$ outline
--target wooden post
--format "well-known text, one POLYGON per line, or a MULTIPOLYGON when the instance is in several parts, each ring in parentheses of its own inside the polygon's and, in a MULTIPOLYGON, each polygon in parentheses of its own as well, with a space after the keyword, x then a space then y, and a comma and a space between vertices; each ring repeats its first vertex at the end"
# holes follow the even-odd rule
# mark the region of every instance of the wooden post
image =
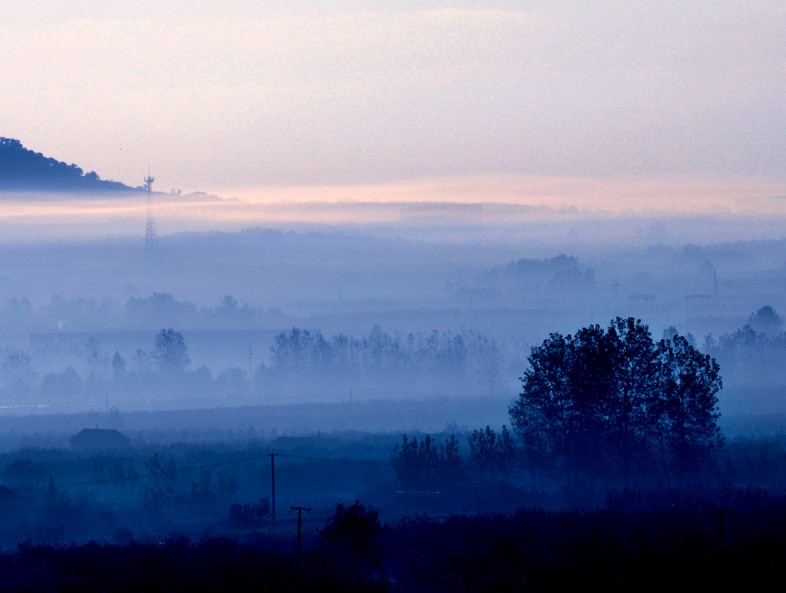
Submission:
POLYGON ((299 573, 300 568, 301 546, 301 523, 302 511, 310 512, 312 508, 308 508, 297 506, 292 506, 291 509, 298 511, 297 538, 297 569, 299 573))

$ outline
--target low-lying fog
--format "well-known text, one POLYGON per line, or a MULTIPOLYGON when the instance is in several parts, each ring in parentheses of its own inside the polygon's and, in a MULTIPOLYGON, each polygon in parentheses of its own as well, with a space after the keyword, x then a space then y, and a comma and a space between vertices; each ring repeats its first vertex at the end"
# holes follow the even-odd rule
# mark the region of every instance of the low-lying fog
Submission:
MULTIPOLYGON (((657 340, 672 327, 719 360, 725 388, 719 396, 724 415, 784 412, 781 395, 786 378, 780 361, 786 349, 780 314, 786 312, 786 242, 781 237, 786 210, 782 199, 760 195, 742 201, 739 186, 721 194, 719 212, 709 212, 706 186, 691 204, 666 191, 658 207, 632 215, 622 187, 591 207, 575 198, 582 186, 577 184, 550 198, 542 192, 523 204, 492 188, 489 201, 417 201, 407 186, 387 190, 390 201, 364 200, 358 187, 342 202, 319 187, 311 194, 328 200, 308 200, 305 190, 285 205, 277 188, 227 200, 206 194, 154 193, 152 208, 157 226, 157 247, 146 257, 145 237, 146 197, 82 199, 25 194, 7 195, 1 206, 5 241, 0 247, 2 266, 0 415, 49 412, 116 412, 387 400, 449 402, 432 418, 422 413, 373 425, 378 429, 432 429, 467 420, 460 406, 488 402, 470 415, 479 424, 504 422, 507 406, 517 394, 529 349, 555 332, 571 333, 594 322, 605 326, 615 316, 641 317, 657 340), (180 348, 179 363, 167 368, 168 348, 180 348)), ((312 424, 305 414, 292 430, 331 429, 316 416, 312 424)), ((429 195, 443 197, 448 188, 433 184, 429 195)), ((655 190, 638 185, 639 197, 655 190)))

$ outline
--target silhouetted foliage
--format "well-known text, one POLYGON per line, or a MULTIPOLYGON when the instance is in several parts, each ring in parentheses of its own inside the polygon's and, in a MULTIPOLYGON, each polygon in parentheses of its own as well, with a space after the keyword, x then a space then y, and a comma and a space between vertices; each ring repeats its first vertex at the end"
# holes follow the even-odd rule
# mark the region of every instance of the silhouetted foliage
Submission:
POLYGON ((269 367, 258 367, 255 380, 260 385, 267 381, 286 385, 287 389, 310 390, 313 383, 323 390, 326 384, 348 391, 353 388, 377 391, 382 389, 397 392, 405 385, 410 387, 419 382, 430 384, 437 379, 444 389, 460 387, 467 389, 482 386, 492 393, 504 385, 502 370, 505 357, 497 343, 476 332, 462 331, 457 333, 433 331, 427 334, 388 334, 377 325, 366 336, 355 338, 342 333, 327 339, 321 332, 298 328, 277 334, 271 349, 271 363, 269 367))
POLYGON ((156 336, 153 353, 153 357, 160 372, 175 374, 179 374, 183 372, 190 363, 190 359, 187 353, 187 347, 184 339, 181 333, 175 331, 170 328, 161 330, 156 336))
POLYGON ((485 430, 474 430, 469 437, 470 456, 469 463, 470 467, 483 478, 499 481, 508 481, 515 466, 517 458, 517 452, 511 436, 504 425, 499 435, 487 425, 485 430))
POLYGON ((391 457, 392 464, 399 484, 402 489, 413 491, 438 490, 442 488, 455 488, 464 471, 463 462, 458 450, 458 442, 455 436, 451 435, 447 440, 437 446, 428 433, 419 444, 415 436, 411 440, 404 434, 401 447, 396 449, 391 457))
POLYGON ((270 500, 266 497, 260 499, 259 503, 233 503, 230 507, 229 515, 231 523, 237 527, 246 529, 259 526, 264 518, 270 514, 271 508, 270 500))
POLYGON ((580 263, 577 258, 561 254, 557 257, 542 259, 521 259, 515 260, 504 266, 495 268, 476 277, 474 283, 477 288, 491 289, 510 296, 516 296, 520 299, 524 295, 532 296, 543 292, 550 298, 582 293, 595 288, 594 270, 580 263))
POLYGON ((367 562, 375 559, 379 551, 377 540, 382 530, 377 510, 362 505, 359 501, 355 501, 351 506, 337 505, 335 514, 328 520, 320 535, 322 540, 333 550, 349 553, 358 569, 362 562, 367 562))
POLYGON ((658 461, 664 473, 676 465, 681 474, 688 465, 694 467, 708 456, 708 451, 722 442, 716 423, 719 416, 716 395, 721 386, 718 365, 709 356, 699 353, 681 336, 654 344, 647 326, 632 318, 616 318, 606 331, 596 325, 581 329, 574 335, 553 334, 538 347, 533 348, 529 360, 530 366, 522 376, 523 392, 510 410, 513 426, 521 436, 530 461, 556 469, 622 478, 626 483, 633 472, 651 473, 651 464, 658 461))
MULTIPOLYGON (((786 333, 779 331, 779 321, 768 314, 763 314, 764 320, 758 320, 756 329, 750 322, 756 320, 760 311, 772 308, 765 307, 748 317, 749 323, 730 333, 721 334, 716 341, 711 335, 705 336, 705 350, 717 359, 724 368, 724 374, 730 377, 730 383, 748 389, 752 387, 772 384, 781 385, 785 377, 786 366, 782 364, 786 351, 786 333)), ((772 315, 778 315, 772 310, 772 315)))
POLYGON ((777 333, 782 331, 783 319, 771 306, 767 305, 762 307, 748 317, 748 324, 756 331, 766 333, 777 333))
POLYGON ((132 318, 143 320, 147 323, 162 324, 176 324, 181 326, 189 322, 197 313, 196 305, 190 302, 177 300, 170 293, 154 293, 150 296, 143 298, 131 298, 125 305, 125 312, 132 318))
MULTIPOLYGON (((698 352, 684 337, 676 336, 670 340, 662 340, 657 346, 659 382, 658 391, 651 405, 652 409, 648 415, 652 418, 651 425, 657 430, 657 440, 663 457, 668 456, 676 466, 681 484, 686 470, 696 470, 706 461, 712 448, 721 445, 723 440, 717 421, 720 416, 716 394, 722 387, 718 364, 708 355, 698 352)), ((664 468, 668 467, 664 460, 664 468)))
POLYGON ((442 521, 424 517, 407 518, 367 539, 363 530, 361 540, 376 542, 374 570, 350 571, 338 555, 340 548, 328 543, 329 553, 311 549, 306 550, 300 571, 295 567, 292 535, 278 536, 273 546, 270 541, 239 541, 226 538, 209 538, 194 542, 183 536, 137 543, 127 531, 117 530, 118 539, 133 540, 126 545, 91 543, 70 546, 24 543, 0 554, 3 591, 189 591, 390 591, 539 591, 596 588, 606 591, 629 591, 641 586, 644 576, 650 588, 696 587, 765 589, 778 581, 786 543, 783 523, 772 519, 784 510, 782 501, 756 507, 741 505, 727 519, 723 554, 717 552, 717 521, 701 499, 681 499, 668 509, 625 511, 618 508, 550 513, 524 509, 505 515, 452 516, 442 521))
POLYGON ((134 189, 118 182, 101 180, 95 172, 84 173, 82 169, 73 164, 69 165, 25 148, 18 139, 0 137, 0 189, 9 190, 86 191, 104 191, 131 190, 134 189))
POLYGON ((79 375, 73 367, 69 366, 60 373, 46 373, 43 378, 40 388, 41 393, 46 397, 54 399, 61 398, 73 398, 80 394, 82 387, 82 381, 79 375))

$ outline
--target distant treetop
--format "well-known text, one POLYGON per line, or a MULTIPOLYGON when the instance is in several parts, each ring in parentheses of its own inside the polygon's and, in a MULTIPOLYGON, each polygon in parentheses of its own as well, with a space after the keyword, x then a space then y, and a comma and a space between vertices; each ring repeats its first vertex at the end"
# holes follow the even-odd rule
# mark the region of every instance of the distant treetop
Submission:
POLYGON ((59 191, 63 192, 82 191, 127 191, 136 189, 114 181, 101 180, 95 172, 84 173, 76 164, 69 165, 25 148, 18 139, 0 137, 0 191, 59 191))
POLYGON ((749 316, 747 322, 756 332, 775 334, 782 331, 783 321, 782 317, 769 305, 765 305, 749 316))

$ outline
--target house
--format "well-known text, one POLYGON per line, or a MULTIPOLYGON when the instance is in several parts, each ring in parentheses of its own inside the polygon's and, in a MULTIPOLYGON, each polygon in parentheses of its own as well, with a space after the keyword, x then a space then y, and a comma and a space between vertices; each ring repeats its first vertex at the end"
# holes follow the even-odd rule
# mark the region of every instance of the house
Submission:
POLYGON ((131 447, 131 441, 125 435, 114 429, 84 429, 75 436, 71 438, 70 442, 73 449, 86 451, 115 450, 127 449, 131 447))

